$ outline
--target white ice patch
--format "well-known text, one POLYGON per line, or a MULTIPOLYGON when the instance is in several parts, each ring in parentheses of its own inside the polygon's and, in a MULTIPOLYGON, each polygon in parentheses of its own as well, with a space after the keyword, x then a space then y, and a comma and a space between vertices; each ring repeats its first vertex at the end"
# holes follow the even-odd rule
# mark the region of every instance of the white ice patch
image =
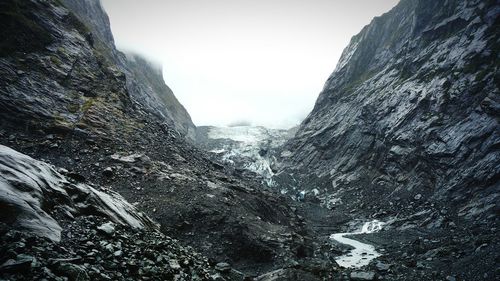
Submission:
POLYGON ((266 183, 270 186, 276 185, 272 178, 275 174, 271 168, 272 160, 268 155, 261 155, 261 150, 279 147, 285 143, 289 136, 288 132, 284 130, 273 130, 262 127, 242 126, 236 127, 211 127, 208 133, 208 139, 229 139, 238 143, 229 145, 225 144, 218 147, 214 147, 210 152, 217 154, 221 157, 224 162, 233 164, 244 162, 243 168, 261 175, 265 178, 266 183))
POLYGON ((268 137, 266 129, 262 127, 241 126, 237 127, 215 127, 211 128, 207 136, 212 139, 229 139, 240 142, 247 143, 256 143, 264 140, 268 137))
POLYGON ((367 265, 374 259, 382 255, 376 251, 374 246, 367 244, 345 237, 345 236, 377 232, 381 230, 384 224, 384 223, 377 220, 372 220, 374 221, 367 222, 363 225, 360 231, 349 233, 340 233, 332 234, 329 238, 344 244, 354 247, 355 248, 345 255, 338 257, 335 259, 339 266, 346 268, 359 268, 367 265))
POLYGON ((215 150, 210 150, 209 152, 217 154, 223 153, 227 150, 223 149, 213 149, 215 150))

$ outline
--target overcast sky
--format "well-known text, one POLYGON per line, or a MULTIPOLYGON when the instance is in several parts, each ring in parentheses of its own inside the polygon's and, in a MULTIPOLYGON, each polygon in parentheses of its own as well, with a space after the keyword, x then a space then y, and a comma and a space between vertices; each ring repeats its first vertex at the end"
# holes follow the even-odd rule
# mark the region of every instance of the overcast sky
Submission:
POLYGON ((327 78, 334 69, 343 49, 347 46, 351 37, 359 32, 373 17, 381 15, 397 4, 398 0, 141 0, 101 0, 109 16, 116 43, 119 49, 137 52, 163 65, 165 80, 181 103, 186 107, 196 125, 224 125, 244 121, 275 128, 287 128, 298 124, 310 111, 327 78))

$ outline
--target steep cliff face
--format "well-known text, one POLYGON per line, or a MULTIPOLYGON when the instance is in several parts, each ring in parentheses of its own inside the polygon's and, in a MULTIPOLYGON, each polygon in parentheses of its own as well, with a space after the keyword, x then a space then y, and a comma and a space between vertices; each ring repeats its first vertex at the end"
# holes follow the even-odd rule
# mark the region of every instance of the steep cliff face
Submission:
POLYGON ((105 12, 100 1, 92 0, 63 0, 64 5, 73 11, 74 11, 77 16, 82 19, 85 23, 91 30, 94 35, 102 41, 99 43, 106 45, 111 51, 115 51, 114 44, 114 39, 111 30, 109 18, 105 12))
MULTIPOLYGON (((88 25, 80 20, 83 16, 56 0, 43 1, 39 0, 25 1, 8 0, 0 2, 0 26, 17 27, 16 32, 11 29, 0 29, 1 38, 10 38, 0 43, 0 143, 28 155, 67 170, 70 177, 75 181, 116 191, 133 205, 159 223, 163 233, 174 236, 185 244, 193 246, 214 262, 224 261, 253 274, 290 264, 292 260, 312 255, 312 240, 301 217, 288 199, 261 188, 258 182, 235 172, 228 171, 221 165, 214 162, 180 136, 178 127, 169 123, 161 113, 152 109, 157 88, 166 86, 160 81, 161 74, 147 63, 137 58, 127 60, 137 73, 130 77, 128 69, 114 59, 115 51, 88 25)), ((80 249, 84 255, 92 251, 100 258, 111 261, 94 271, 97 280, 113 279, 117 280, 138 279, 144 274, 155 280, 169 280, 181 273, 181 280, 191 280, 188 267, 180 267, 178 263, 190 263, 189 253, 177 252, 179 260, 169 263, 169 243, 163 244, 161 251, 151 250, 163 236, 154 234, 152 240, 144 241, 129 228, 123 230, 130 240, 121 236, 108 238, 112 250, 118 244, 129 248, 121 252, 129 258, 115 262, 113 254, 103 243, 93 251, 86 239, 101 239, 94 228, 102 222, 102 216, 95 212, 93 218, 78 218, 74 226, 61 225, 62 235, 62 247, 44 244, 40 252, 33 248, 16 249, 21 237, 17 234, 0 238, 1 263, 22 276, 22 269, 30 264, 20 256, 18 265, 12 252, 43 256, 43 264, 48 266, 49 260, 73 258, 80 249), (163 256, 159 266, 154 265, 157 258, 160 251, 163 256), (129 243, 140 239, 144 247, 129 243), (134 251, 144 259, 132 258, 134 251), (65 247, 74 250, 63 254, 65 247), (70 237, 66 241, 63 236, 69 232, 70 237), (51 246, 59 249, 51 253, 51 246)), ((0 184, 0 209, 10 211, 9 192, 23 186, 0 184)), ((33 202, 33 209, 52 215, 50 206, 44 206, 43 202, 60 203, 47 197, 54 193, 47 192, 33 197, 41 203, 33 202)), ((25 268, 34 276, 52 277, 36 271, 44 268, 25 268)), ((11 225, 0 224, 0 233, 15 231, 11 225)), ((99 14, 90 7, 89 11, 97 17, 96 22, 101 22, 99 14)), ((9 173, 0 175, 0 183, 9 177, 9 173)), ((10 223, 10 217, 4 218, 5 211, 0 217, 10 223)), ((79 197, 83 192, 77 190, 73 195, 79 197)), ((5 279, 16 280, 7 275, 1 275, 5 279)), ((331 271, 333 267, 324 266, 325 271, 331 271)), ((97 1, 78 1, 83 4, 97 1)))
MULTIPOLYGON (((94 40, 90 37, 88 28, 77 19, 75 15, 63 7, 50 2, 9 0, 2 3, 5 7, 5 14, 2 18, 2 23, 9 23, 14 26, 19 26, 22 34, 33 34, 29 37, 14 33, 5 35, 21 41, 24 48, 16 49, 14 41, 4 45, 0 59, 0 102, 2 109, 0 113, 2 128, 32 133, 41 132, 75 133, 81 135, 98 134, 112 136, 117 132, 116 128, 130 124, 133 128, 137 123, 124 117, 131 104, 130 96, 125 86, 125 75, 99 51, 93 47, 94 40), (116 118, 110 119, 110 112, 115 112, 116 118), (39 35, 32 35, 37 31, 39 35)), ((10 31, 1 29, 3 33, 10 31)))
POLYGON ((63 0, 64 4, 73 11, 75 15, 85 23, 90 29, 88 35, 91 39, 96 38, 95 42, 96 48, 100 50, 106 57, 119 67, 126 77, 128 91, 134 103, 140 103, 143 107, 159 117, 172 126, 182 135, 190 140, 194 140, 195 134, 195 127, 188 113, 184 107, 177 99, 169 87, 165 84, 160 66, 156 66, 139 55, 135 54, 124 54, 116 49, 112 33, 110 27, 109 19, 102 6, 99 0, 63 0))
POLYGON ((127 53, 126 60, 123 64, 127 71, 127 86, 129 90, 136 98, 142 104, 144 104, 154 112, 162 119, 171 120, 171 124, 183 135, 190 141, 194 141, 196 132, 196 128, 192 122, 191 118, 187 111, 177 99, 171 89, 165 84, 162 71, 161 66, 157 66, 141 57, 140 55, 127 53))
POLYGON ((450 218, 444 218, 440 210, 452 209, 458 218, 467 220, 495 220, 499 209, 500 180, 499 124, 500 100, 498 68, 500 59, 499 24, 500 5, 498 1, 457 1, 403 0, 389 12, 375 19, 351 40, 335 70, 326 83, 313 110, 301 125, 295 137, 287 145, 282 155, 283 168, 279 176, 282 182, 292 186, 298 184, 290 182, 289 177, 295 177, 305 189, 319 188, 324 204, 371 215, 411 214, 426 210, 418 216, 423 226, 434 227, 445 225, 450 218))

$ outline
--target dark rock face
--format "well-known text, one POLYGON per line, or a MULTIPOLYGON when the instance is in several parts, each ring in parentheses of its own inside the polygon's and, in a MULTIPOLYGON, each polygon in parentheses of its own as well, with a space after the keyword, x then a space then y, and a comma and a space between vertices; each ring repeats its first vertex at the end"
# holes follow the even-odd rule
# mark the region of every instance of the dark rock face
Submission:
POLYGON ((104 11, 99 0, 63 0, 64 4, 80 19, 88 26, 89 32, 85 35, 92 39, 94 45, 125 74, 127 88, 133 102, 141 105, 142 108, 149 111, 163 121, 167 123, 189 140, 194 140, 195 134, 195 127, 188 113, 182 104, 181 105, 169 87, 165 84, 160 66, 156 66, 152 63, 147 61, 137 54, 123 54, 115 48, 113 36, 111 32, 108 16, 104 11))
MULTIPOLYGON (((10 280, 242 280, 349 280, 351 269, 341 272, 333 259, 346 249, 331 243, 330 234, 345 230, 370 216, 385 221, 384 231, 355 237, 380 248, 382 266, 370 265, 352 278, 380 278, 387 280, 496 280, 498 255, 498 138, 498 13, 498 1, 403 1, 389 13, 377 19, 354 38, 318 100, 315 108, 280 154, 279 172, 274 177, 285 188, 302 192, 298 202, 265 188, 255 176, 214 162, 214 158, 185 141, 192 137, 192 123, 164 83, 157 68, 137 56, 120 54, 114 46, 108 19, 97 0, 31 1, 6 0, 0 4, 0 32, 9 38, 0 44, 0 143, 43 161, 37 161, 3 146, 0 150, 0 278, 10 280), (160 234, 150 219, 136 210, 140 210, 159 223, 160 234), (19 26, 19 37, 8 30, 13 26, 19 26), (59 172, 45 162, 61 168, 59 172)), ((264 156, 270 151, 258 150, 253 155, 264 156)))
MULTIPOLYGON (((87 135, 90 131, 106 133, 112 135, 114 131, 106 113, 111 111, 124 112, 131 102, 125 86, 125 76, 97 50, 93 48, 86 37, 88 30, 71 12, 64 8, 48 2, 33 1, 23 13, 29 15, 33 26, 42 26, 52 38, 52 44, 42 45, 32 41, 33 49, 29 52, 18 51, 0 58, 0 73, 2 77, 0 83, 1 127, 29 131, 44 130, 48 132, 62 133, 74 132, 87 135)), ((118 125, 124 119, 116 118, 113 122, 118 125)))
POLYGON ((40 280, 47 278, 54 280, 65 277, 69 280, 130 280, 139 278, 190 280, 212 280, 211 275, 213 271, 206 258, 198 254, 191 249, 180 246, 178 242, 160 233, 156 224, 130 204, 115 192, 102 188, 98 190, 88 185, 75 182, 56 171, 55 167, 22 154, 4 146, 0 146, 0 223, 1 227, 0 250, 0 277, 9 280, 40 280))
POLYGON ((317 188, 325 195, 324 202, 333 200, 347 209, 381 211, 396 210, 405 214, 416 213, 423 207, 431 211, 426 215, 428 227, 440 220, 439 208, 451 208, 458 217, 468 221, 493 221, 499 209, 500 183, 500 154, 497 148, 500 139, 498 122, 500 101, 498 73, 499 6, 497 1, 420 1, 403 1, 388 13, 375 19, 351 40, 334 72, 330 77, 318 99, 314 109, 301 125, 296 135, 284 148, 290 156, 281 158, 287 167, 282 170, 283 181, 292 172, 303 171, 311 177, 302 177, 302 183, 310 188, 317 188))
MULTIPOLYGON (((187 142, 176 126, 150 107, 150 92, 131 89, 129 69, 115 59, 115 55, 122 56, 90 26, 79 21, 87 14, 76 14, 57 1, 30 1, 23 13, 50 34, 50 41, 34 42, 30 49, 6 52, 0 58, 0 143, 23 153, 65 169, 72 186, 94 185, 118 192, 135 207, 159 223, 163 233, 177 238, 185 244, 191 245, 215 263, 226 262, 236 269, 244 268, 244 273, 253 275, 293 263, 311 254, 313 246, 310 235, 296 209, 292 208, 290 200, 266 190, 251 178, 231 172, 210 160, 208 156, 187 142)), ((33 197, 40 202, 35 209, 40 215, 58 205, 56 198, 47 198, 43 195, 33 197)), ((25 259, 2 255, 1 263, 13 260, 6 265, 26 267, 25 259)), ((103 237, 116 237, 116 230, 110 234, 97 228, 106 222, 92 223, 92 228, 103 237)), ((50 251, 49 243, 45 249, 29 249, 21 254, 45 256, 45 251, 50 251)), ((98 200, 88 201, 71 198, 79 211, 80 203, 89 204, 88 208, 100 204, 98 200)), ((61 230, 54 225, 48 232, 60 231, 64 242, 65 225, 54 217, 61 230)), ((134 58, 136 68, 150 69, 149 64, 134 58)), ((60 266, 74 273, 80 271, 82 263, 75 266, 60 266)), ((154 76, 139 78, 159 82, 160 74, 155 69, 154 76)), ((121 260, 106 268, 120 272, 121 260)), ((91 6, 88 10, 98 18, 98 6, 91 6)), ((0 246, 7 247, 10 240, 6 238, 0 246)), ((97 25, 106 22, 104 18, 95 20, 97 25)), ((98 1, 80 1, 83 6, 98 1)), ((11 231, 11 221, 2 230, 11 231)), ((90 233, 85 231, 77 235, 82 238, 90 233)), ((180 271, 176 264, 172 263, 174 270, 180 271)), ((1 189, 3 199, 7 189, 1 189)), ((86 192, 77 189, 75 195, 86 192)), ((102 34, 110 28, 102 27, 102 34)), ((161 279, 155 274, 151 279, 161 279)), ((151 90, 158 85, 150 85, 151 90)))
POLYGON ((498 230, 498 212, 500 208, 500 153, 498 146, 500 139, 499 113, 500 99, 500 82, 498 78, 500 5, 498 1, 453 1, 403 0, 391 11, 375 19, 351 40, 335 70, 328 80, 311 113, 302 123, 295 137, 286 144, 281 155, 282 168, 275 177, 282 186, 290 188, 300 186, 307 190, 318 189, 317 196, 321 203, 334 211, 348 214, 354 219, 364 220, 377 218, 388 223, 382 232, 370 235, 366 240, 387 250, 381 260, 393 266, 383 280, 412 280, 453 278, 468 280, 486 280, 498 278, 499 273, 492 260, 497 260, 500 243, 493 233, 498 230), (485 245, 477 250, 478 245, 485 245))
POLYGON ((91 36, 94 36, 102 41, 99 43, 107 46, 111 52, 115 52, 114 41, 110 26, 110 22, 108 17, 104 10, 100 1, 90 0, 77 1, 71 0, 63 0, 64 5, 75 13, 76 16, 81 19, 84 24, 90 28, 89 32, 95 33, 91 36))
POLYGON ((28 1, 5 0, 0 3, 0 13, 1 17, 0 24, 0 35, 3 39, 0 45, 0 56, 4 56, 9 55, 17 51, 22 51, 27 52, 41 48, 51 43, 53 39, 52 35, 48 31, 45 26, 37 24, 31 17, 29 10, 33 7, 33 4, 28 1))
POLYGON ((126 71, 127 81, 127 86, 130 92, 140 103, 153 111, 161 119, 169 120, 170 124, 182 135, 186 137, 189 141, 194 141, 196 132, 196 128, 192 122, 191 118, 185 108, 177 99, 170 88, 165 84, 162 71, 160 66, 156 66, 152 63, 147 61, 139 55, 133 54, 125 54, 126 61, 121 63, 124 67, 126 71))
POLYGON ((61 235, 61 228, 55 219, 50 214, 56 211, 64 213, 70 218, 86 214, 93 214, 100 215, 114 222, 127 225, 136 228, 148 228, 155 229, 156 225, 148 218, 140 213, 117 193, 110 191, 104 192, 82 183, 73 183, 49 165, 17 152, 0 144, 0 207, 2 211, 1 222, 19 230, 23 230, 59 242, 61 235))

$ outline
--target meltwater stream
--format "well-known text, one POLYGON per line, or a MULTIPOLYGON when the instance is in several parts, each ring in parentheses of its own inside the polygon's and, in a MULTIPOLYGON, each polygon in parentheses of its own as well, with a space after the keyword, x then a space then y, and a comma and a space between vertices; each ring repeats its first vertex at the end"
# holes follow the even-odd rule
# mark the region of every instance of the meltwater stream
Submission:
POLYGON ((347 268, 357 268, 362 267, 367 265, 374 259, 382 255, 376 251, 374 246, 367 244, 349 238, 343 237, 345 236, 368 233, 372 233, 377 232, 381 230, 384 223, 377 220, 372 220, 374 221, 367 222, 362 226, 361 230, 357 232, 347 233, 340 233, 332 234, 330 238, 343 244, 347 244, 355 248, 345 255, 338 257, 335 259, 339 266, 347 268))

